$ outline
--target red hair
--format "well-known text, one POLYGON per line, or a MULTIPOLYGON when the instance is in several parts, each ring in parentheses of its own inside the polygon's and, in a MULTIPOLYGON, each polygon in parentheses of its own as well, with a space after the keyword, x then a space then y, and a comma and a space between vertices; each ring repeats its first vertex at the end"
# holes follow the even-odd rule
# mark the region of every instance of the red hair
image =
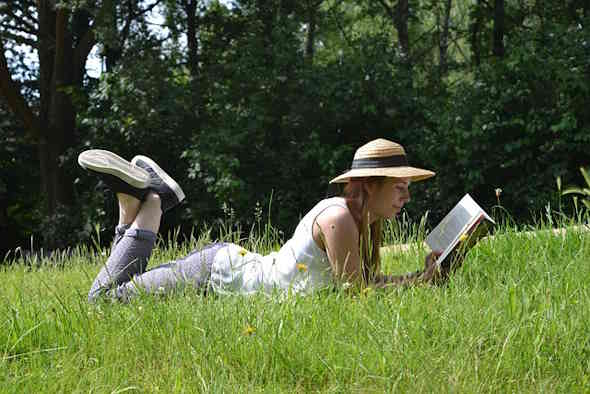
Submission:
POLYGON ((364 178, 351 178, 344 188, 343 195, 350 212, 357 225, 359 233, 359 250, 362 278, 365 284, 369 284, 380 271, 380 249, 382 241, 382 219, 380 218, 369 225, 369 215, 368 204, 367 185, 376 183, 381 184, 386 177, 368 177, 364 178))

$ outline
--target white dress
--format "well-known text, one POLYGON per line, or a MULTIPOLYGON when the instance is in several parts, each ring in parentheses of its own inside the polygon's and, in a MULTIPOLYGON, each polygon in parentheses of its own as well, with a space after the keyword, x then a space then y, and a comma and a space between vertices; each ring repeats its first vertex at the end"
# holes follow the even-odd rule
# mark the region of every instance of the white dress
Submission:
POLYGON ((273 252, 265 256, 247 251, 238 245, 230 244, 222 248, 216 253, 212 266, 210 283, 214 291, 218 293, 234 293, 249 294, 262 290, 266 292, 271 292, 276 288, 301 293, 306 293, 332 285, 332 273, 331 266, 326 253, 314 241, 312 231, 317 216, 327 208, 333 206, 339 206, 348 209, 345 200, 339 196, 319 201, 302 219, 298 225, 291 239, 277 252, 273 252))

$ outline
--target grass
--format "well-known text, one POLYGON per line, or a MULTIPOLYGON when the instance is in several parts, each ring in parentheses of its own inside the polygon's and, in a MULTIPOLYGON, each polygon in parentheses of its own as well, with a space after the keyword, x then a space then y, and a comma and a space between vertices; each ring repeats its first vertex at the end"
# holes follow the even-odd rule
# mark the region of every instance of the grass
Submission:
MULTIPOLYGON (((105 256, 79 247, 70 255, 26 264, 21 260, 0 269, 0 392, 120 392, 360 392, 590 392, 590 234, 575 230, 559 235, 540 231, 536 237, 524 237, 508 226, 497 231, 498 236, 480 244, 470 252, 465 263, 448 285, 353 293, 342 290, 326 291, 310 296, 259 295, 253 296, 203 296, 191 290, 167 298, 143 296, 126 305, 107 302, 91 306, 86 301, 87 291, 105 256)), ((421 245, 402 250, 388 249, 384 256, 386 271, 395 272, 418 269, 426 252, 421 245)), ((182 255, 205 239, 180 244, 173 239, 169 248, 160 243, 151 260, 154 265, 182 255)), ((249 245, 273 245, 250 236, 249 245)), ((420 241, 423 231, 414 226, 415 236, 406 238, 420 241)))

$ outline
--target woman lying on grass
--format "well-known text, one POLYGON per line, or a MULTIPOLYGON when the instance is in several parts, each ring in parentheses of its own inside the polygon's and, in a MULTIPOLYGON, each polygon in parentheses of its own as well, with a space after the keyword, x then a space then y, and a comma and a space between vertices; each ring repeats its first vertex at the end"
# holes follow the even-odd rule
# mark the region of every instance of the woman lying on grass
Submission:
POLYGON ((437 253, 430 253, 426 258, 424 271, 398 276, 383 275, 380 271, 381 224, 383 219, 394 217, 410 199, 408 188, 411 181, 418 181, 434 176, 433 172, 409 166, 402 145, 383 139, 377 139, 362 146, 355 153, 351 170, 333 179, 330 183, 346 183, 343 197, 336 197, 322 200, 305 215, 298 225, 292 238, 278 251, 265 256, 249 252, 237 245, 229 243, 214 243, 193 252, 182 259, 145 271, 154 246, 162 215, 180 203, 186 197, 179 185, 152 160, 144 156, 137 156, 129 162, 111 152, 102 150, 88 150, 79 155, 78 162, 84 168, 98 174, 117 195, 119 206, 119 219, 111 255, 93 283, 88 296, 89 301, 94 301, 103 294, 122 300, 127 300, 142 291, 159 294, 169 292, 180 286, 189 284, 199 289, 247 294, 262 290, 270 292, 277 288, 297 292, 308 292, 342 281, 364 286, 384 287, 433 282, 444 276, 435 265, 437 253))

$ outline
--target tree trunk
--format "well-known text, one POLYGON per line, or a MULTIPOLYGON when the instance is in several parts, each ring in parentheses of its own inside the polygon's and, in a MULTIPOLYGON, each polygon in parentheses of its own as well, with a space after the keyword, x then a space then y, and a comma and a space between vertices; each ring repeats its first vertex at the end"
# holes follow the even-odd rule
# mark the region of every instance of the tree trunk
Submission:
POLYGON ((40 168, 41 184, 41 189, 46 200, 47 208, 49 214, 54 214, 58 205, 69 205, 73 203, 73 188, 71 180, 65 176, 63 169, 60 166, 60 155, 64 152, 66 148, 62 142, 56 139, 43 137, 38 143, 38 151, 40 168))
POLYGON ((500 58, 504 57, 505 51, 504 43, 505 25, 505 13, 504 0, 495 0, 494 7, 494 16, 493 39, 493 55, 500 58))
POLYGON ((184 0, 182 3, 182 7, 186 15, 186 30, 188 50, 188 65, 191 75, 191 88, 192 106, 196 114, 195 127, 197 128, 200 121, 200 118, 204 112, 201 106, 201 91, 200 87, 201 75, 199 63, 200 58, 199 51, 199 41, 198 37, 199 21, 197 10, 198 0, 184 0))
POLYGON ((477 0, 475 6, 474 17, 471 26, 471 48, 473 56, 473 65, 478 68, 481 63, 481 55, 480 38, 480 34, 482 23, 482 19, 481 0, 477 0))
POLYGON ((386 0, 378 0, 389 16, 398 34, 398 38, 400 49, 400 56, 402 60, 402 69, 404 74, 405 85, 408 90, 409 91, 413 89, 413 70, 409 32, 408 26, 409 14, 409 0, 399 0, 395 6, 393 6, 386 0))
POLYGON ((440 75, 441 79, 445 77, 448 72, 448 60, 447 56, 448 52, 449 32, 450 20, 450 16, 452 4, 452 0, 445 0, 445 6, 442 25, 442 30, 439 42, 439 65, 440 75))
POLYGON ((60 167, 60 156, 74 143, 75 117, 75 111, 70 99, 71 89, 79 84, 74 84, 75 73, 72 64, 73 55, 71 34, 68 30, 68 24, 69 12, 62 8, 56 11, 45 2, 39 2, 39 11, 40 25, 39 46, 41 77, 40 84, 42 91, 41 97, 40 122, 44 127, 38 142, 40 173, 42 181, 42 190, 47 201, 48 214, 53 214, 59 204, 70 205, 73 201, 73 189, 71 180, 65 175, 65 171, 60 167))
POLYGON ((262 41, 264 44, 264 51, 263 49, 265 64, 268 69, 273 69, 275 64, 274 59, 274 49, 273 32, 275 28, 275 22, 276 16, 280 9, 271 1, 262 1, 261 7, 259 9, 259 17, 263 25, 262 30, 262 41))
POLYGON ((413 69, 411 53, 411 47, 408 27, 409 11, 409 0, 399 0, 395 6, 391 6, 386 0, 379 0, 379 1, 388 13, 397 32, 400 49, 400 56, 402 60, 402 69, 404 72, 405 84, 409 91, 413 88, 413 69))
POLYGON ((0 94, 4 97, 9 108, 23 124, 24 126, 35 139, 40 135, 40 126, 38 117, 33 113, 24 99, 20 92, 18 85, 12 80, 5 55, 5 48, 2 40, 0 37, 0 94))
POLYGON ((37 4, 37 10, 39 21, 39 29, 37 50, 39 58, 39 80, 40 98, 39 119, 41 125, 47 125, 49 114, 49 109, 51 104, 52 88, 51 84, 52 80, 54 63, 54 53, 56 21, 56 14, 54 8, 46 1, 39 1, 37 4))
POLYGON ((186 14, 187 22, 187 38, 188 50, 189 68, 193 77, 199 77, 199 53, 197 33, 197 17, 196 13, 197 9, 197 0, 189 0, 187 1, 183 1, 183 8, 186 14))
POLYGON ((316 23, 317 5, 310 2, 308 5, 308 26, 306 40, 305 58, 308 64, 312 66, 315 50, 315 41, 316 23))
POLYGON ((409 9, 409 5, 408 0, 399 0, 394 13, 394 25, 398 33, 398 37, 401 48, 402 54, 404 58, 406 63, 411 66, 411 51, 409 35, 408 29, 409 9))
MULTIPOLYGON (((103 41, 103 54, 105 61, 106 72, 112 72, 117 63, 119 62, 123 54, 121 46, 117 39, 111 35, 109 39, 103 41)), ((110 31, 113 32, 118 32, 117 19, 117 4, 112 0, 104 0, 104 7, 109 9, 107 18, 110 31)))
POLYGON ((39 26, 36 45, 39 58, 39 107, 35 112, 25 100, 18 85, 13 82, 7 64, 3 46, 0 41, 0 83, 2 87, 0 94, 4 97, 11 111, 15 113, 36 145, 38 150, 41 181, 40 189, 46 201, 47 212, 52 215, 59 204, 69 205, 73 202, 72 183, 61 166, 61 157, 75 142, 75 124, 76 112, 71 100, 71 94, 81 87, 85 61, 95 41, 89 22, 78 31, 78 41, 75 47, 70 26, 70 11, 62 7, 56 9, 53 1, 38 1, 36 11, 39 26))

